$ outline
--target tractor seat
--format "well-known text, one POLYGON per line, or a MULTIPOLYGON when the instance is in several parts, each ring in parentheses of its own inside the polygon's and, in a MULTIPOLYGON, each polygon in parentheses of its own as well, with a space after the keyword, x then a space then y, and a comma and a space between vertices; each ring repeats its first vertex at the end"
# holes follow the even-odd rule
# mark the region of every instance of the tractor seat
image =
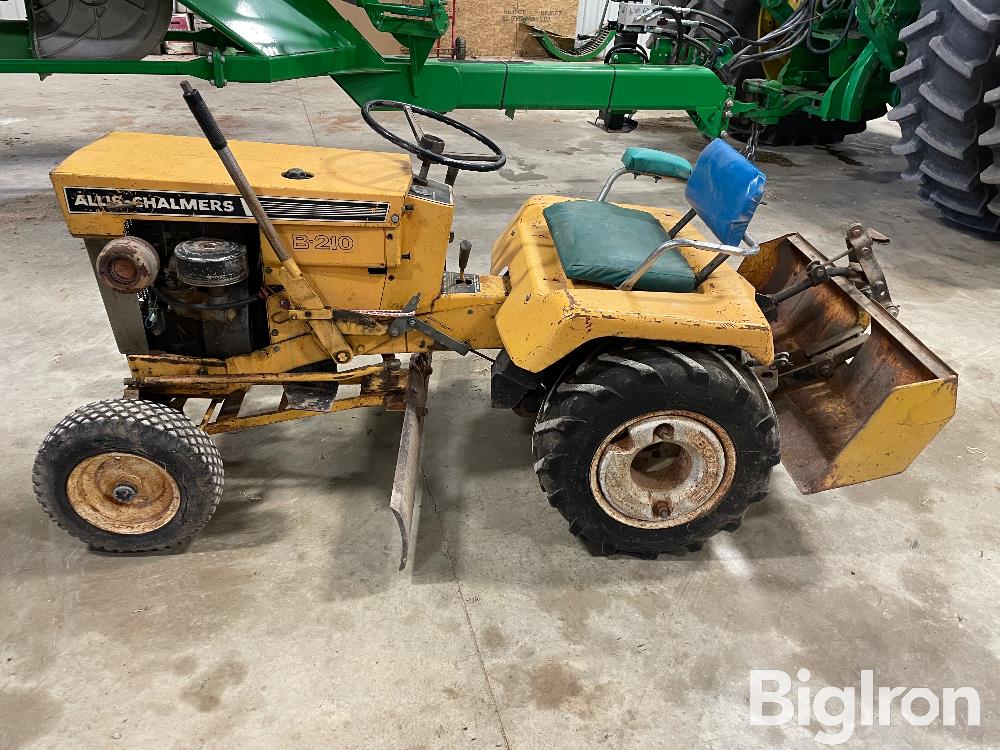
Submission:
MULTIPOLYGON (((659 248, 670 241, 695 215, 699 216, 722 244, 681 241, 677 243, 733 254, 751 254, 737 249, 763 196, 766 177, 753 164, 722 140, 716 139, 704 149, 693 170, 682 157, 646 149, 628 149, 622 159, 623 166, 610 177, 598 200, 571 200, 547 206, 543 214, 565 273, 569 279, 619 287, 659 248), (685 196, 692 209, 668 232, 650 213, 604 202, 615 179, 625 173, 676 178, 687 182, 685 196)), ((693 292, 701 281, 676 247, 668 247, 631 288, 637 291, 693 292)))
MULTIPOLYGON (((602 201, 575 200, 556 203, 546 208, 543 214, 567 278, 612 286, 620 285, 650 253, 669 239, 668 233, 655 217, 644 211, 625 208, 602 201)), ((638 291, 690 292, 695 290, 695 273, 679 251, 674 250, 663 255, 635 287, 638 291)))

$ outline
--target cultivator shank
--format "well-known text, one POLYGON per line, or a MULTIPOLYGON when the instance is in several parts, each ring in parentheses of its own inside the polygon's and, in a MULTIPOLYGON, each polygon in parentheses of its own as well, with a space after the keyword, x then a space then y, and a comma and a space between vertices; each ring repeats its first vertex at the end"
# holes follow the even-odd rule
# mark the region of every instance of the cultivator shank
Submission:
POLYGON ((391 494, 390 508, 398 524, 401 536, 401 554, 399 570, 404 570, 408 559, 411 543, 415 499, 420 477, 420 458, 423 433, 423 420, 427 411, 426 406, 432 353, 414 355, 410 360, 408 384, 405 399, 405 408, 397 464, 391 494))

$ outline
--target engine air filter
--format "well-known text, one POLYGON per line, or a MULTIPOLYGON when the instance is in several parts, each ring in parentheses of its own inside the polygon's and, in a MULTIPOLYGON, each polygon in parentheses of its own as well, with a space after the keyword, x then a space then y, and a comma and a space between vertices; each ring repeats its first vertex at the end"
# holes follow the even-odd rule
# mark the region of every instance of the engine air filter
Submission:
POLYGON ((182 242, 177 245, 174 252, 176 260, 176 272, 178 280, 191 286, 200 287, 220 287, 239 283, 248 277, 247 248, 240 243, 209 238, 200 238, 182 242))

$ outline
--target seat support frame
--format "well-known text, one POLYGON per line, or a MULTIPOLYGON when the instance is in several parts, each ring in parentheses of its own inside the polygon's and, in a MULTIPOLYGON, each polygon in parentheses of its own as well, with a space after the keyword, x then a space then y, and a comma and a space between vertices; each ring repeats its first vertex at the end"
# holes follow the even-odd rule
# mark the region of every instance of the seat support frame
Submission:
POLYGON ((674 239, 673 235, 694 216, 694 210, 688 212, 670 231, 671 239, 654 249, 629 277, 616 288, 623 291, 631 291, 662 255, 671 250, 681 247, 690 247, 717 252, 716 257, 705 266, 695 277, 695 288, 705 281, 729 256, 747 257, 759 253, 759 245, 748 235, 744 235, 743 241, 747 243, 747 247, 739 247, 701 240, 685 239, 674 239))

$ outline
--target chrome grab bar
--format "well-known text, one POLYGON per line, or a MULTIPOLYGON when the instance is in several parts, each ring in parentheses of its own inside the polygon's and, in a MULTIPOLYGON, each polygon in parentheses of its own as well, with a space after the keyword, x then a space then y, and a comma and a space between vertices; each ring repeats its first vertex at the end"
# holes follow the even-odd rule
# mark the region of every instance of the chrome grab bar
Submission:
POLYGON ((759 246, 748 234, 744 234, 743 241, 747 243, 747 247, 739 247, 701 240, 697 240, 681 238, 668 240, 653 250, 629 277, 616 288, 620 291, 632 291, 634 287, 651 268, 661 256, 670 250, 680 247, 690 247, 712 251, 718 254, 706 267, 708 274, 699 274, 698 285, 726 258, 719 256, 730 256, 747 257, 759 253, 759 246))
POLYGON ((617 179, 623 175, 631 171, 623 166, 614 171, 608 178, 597 199, 598 202, 604 202, 610 192, 612 186, 617 179))
POLYGON ((656 183, 663 179, 681 179, 676 177, 668 177, 651 173, 630 170, 623 166, 617 169, 610 175, 598 196, 596 200, 599 202, 605 202, 610 191, 616 180, 625 174, 631 174, 636 177, 641 176, 651 177, 656 183))

